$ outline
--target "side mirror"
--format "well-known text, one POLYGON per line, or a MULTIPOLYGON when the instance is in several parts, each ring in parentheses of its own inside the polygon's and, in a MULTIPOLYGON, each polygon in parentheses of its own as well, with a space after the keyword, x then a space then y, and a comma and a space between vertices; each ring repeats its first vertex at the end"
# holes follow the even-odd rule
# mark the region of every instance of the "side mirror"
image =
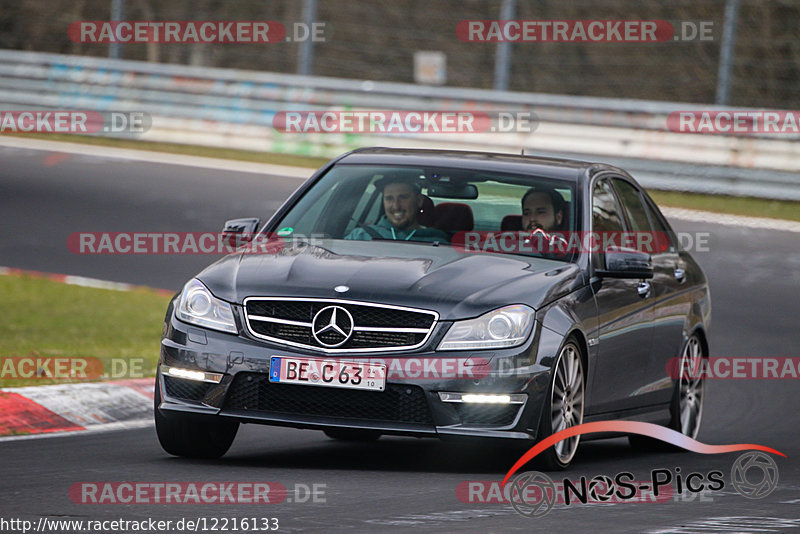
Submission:
POLYGON ((596 274, 601 277, 611 278, 632 279, 648 279, 653 278, 653 271, 652 262, 650 254, 633 249, 620 247, 610 247, 605 252, 605 269, 596 271, 596 274))
POLYGON ((226 221, 222 229, 223 239, 232 246, 239 246, 249 242, 253 239, 260 224, 260 219, 256 218, 240 218, 226 221))

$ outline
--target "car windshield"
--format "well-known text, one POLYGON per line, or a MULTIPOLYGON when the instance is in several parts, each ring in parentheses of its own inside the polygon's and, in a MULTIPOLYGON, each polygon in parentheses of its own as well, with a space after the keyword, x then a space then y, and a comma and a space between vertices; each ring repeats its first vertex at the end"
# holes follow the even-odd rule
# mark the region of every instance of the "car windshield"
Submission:
POLYGON ((278 237, 292 239, 340 239, 366 241, 396 241, 400 247, 409 243, 447 245, 467 251, 553 257, 565 261, 573 260, 565 254, 555 255, 530 245, 528 238, 534 232, 546 237, 575 230, 577 220, 574 184, 566 181, 547 179, 530 175, 504 174, 481 170, 400 166, 383 166, 338 164, 312 186, 273 228, 278 237))

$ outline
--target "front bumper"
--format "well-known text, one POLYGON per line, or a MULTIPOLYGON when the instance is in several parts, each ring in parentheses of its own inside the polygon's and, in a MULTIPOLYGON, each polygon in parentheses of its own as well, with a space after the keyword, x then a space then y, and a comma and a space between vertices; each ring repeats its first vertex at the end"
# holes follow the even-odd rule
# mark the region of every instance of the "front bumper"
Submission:
POLYGON ((447 438, 474 437, 530 440, 535 438, 549 382, 549 368, 535 363, 534 334, 525 345, 511 349, 462 352, 436 352, 432 350, 440 341, 449 324, 440 322, 423 351, 390 353, 382 352, 353 355, 327 355, 267 343, 250 338, 244 333, 237 335, 221 333, 182 323, 170 312, 164 329, 157 381, 162 401, 159 409, 164 416, 225 417, 243 422, 314 429, 343 428, 378 430, 385 434, 447 438), (270 356, 290 356, 348 360, 370 358, 389 360, 386 391, 380 392, 302 385, 269 383, 270 356), (517 394, 513 404, 478 404, 443 401, 440 392, 517 394), (174 367, 222 374, 219 384, 164 375, 161 366, 174 367), (445 374, 440 367, 435 366, 413 378, 403 373, 404 368, 427 369, 418 363, 447 359, 453 372, 445 374))

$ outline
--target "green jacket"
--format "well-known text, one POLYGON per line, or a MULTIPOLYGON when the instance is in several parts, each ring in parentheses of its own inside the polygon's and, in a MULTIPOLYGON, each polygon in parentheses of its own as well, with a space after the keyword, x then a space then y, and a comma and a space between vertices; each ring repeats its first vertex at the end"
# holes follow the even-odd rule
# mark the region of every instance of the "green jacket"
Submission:
POLYGON ((387 240, 400 240, 432 242, 436 241, 449 242, 449 238, 445 232, 431 227, 422 227, 415 230, 395 229, 384 215, 376 224, 368 226, 369 230, 365 228, 358 227, 351 231, 345 238, 349 240, 372 240, 373 236, 370 231, 387 240))

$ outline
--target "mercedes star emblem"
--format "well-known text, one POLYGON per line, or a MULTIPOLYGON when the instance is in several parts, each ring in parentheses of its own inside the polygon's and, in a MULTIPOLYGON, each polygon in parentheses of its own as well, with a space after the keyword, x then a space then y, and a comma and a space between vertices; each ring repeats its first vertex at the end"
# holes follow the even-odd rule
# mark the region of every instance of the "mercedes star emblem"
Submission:
POLYGON ((344 308, 340 306, 328 306, 319 311, 314 317, 312 324, 312 333, 317 342, 326 347, 332 348, 340 346, 346 342, 352 335, 354 325, 352 315, 344 308))

